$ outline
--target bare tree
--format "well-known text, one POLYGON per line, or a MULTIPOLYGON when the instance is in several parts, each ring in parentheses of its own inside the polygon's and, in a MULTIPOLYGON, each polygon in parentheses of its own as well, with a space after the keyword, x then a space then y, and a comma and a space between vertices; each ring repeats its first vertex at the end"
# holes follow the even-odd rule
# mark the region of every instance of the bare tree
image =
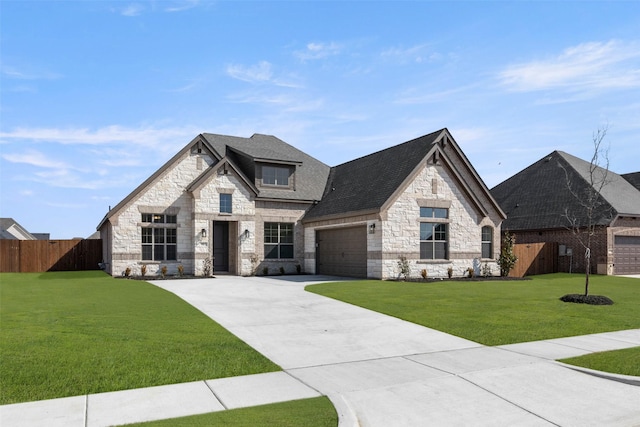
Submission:
POLYGON ((607 125, 593 133, 593 144, 594 150, 587 174, 583 176, 587 185, 580 185, 572 180, 568 171, 563 167, 566 177, 566 183, 569 191, 577 201, 580 212, 571 212, 567 207, 563 216, 567 219, 569 224, 568 228, 575 236, 584 249, 585 257, 585 286, 584 295, 587 296, 589 291, 589 278, 591 267, 591 255, 592 239, 596 232, 597 226, 601 224, 604 217, 611 216, 610 208, 601 195, 603 188, 610 182, 608 178, 609 172, 609 147, 604 148, 602 145, 608 130, 607 125))

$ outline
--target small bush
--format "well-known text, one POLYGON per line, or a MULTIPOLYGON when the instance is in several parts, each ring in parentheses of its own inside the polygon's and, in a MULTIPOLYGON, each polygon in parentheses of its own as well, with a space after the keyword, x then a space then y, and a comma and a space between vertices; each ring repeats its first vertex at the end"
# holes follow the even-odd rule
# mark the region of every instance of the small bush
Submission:
POLYGON ((410 268, 409 261, 404 256, 400 256, 397 263, 398 265, 399 272, 399 276, 403 276, 403 279, 406 280, 410 272, 410 268))
POLYGON ((482 270, 482 274, 486 279, 486 277, 490 277, 492 274, 491 266, 486 262, 483 265, 482 270))
POLYGON ((474 269, 471 267, 470 266, 467 270, 468 279, 469 278, 473 278, 474 276, 474 269))
POLYGON ((449 267, 447 270, 447 274, 449 279, 451 279, 453 276, 453 271, 454 273, 453 267, 449 267))
POLYGON ((162 266, 160 272, 161 270, 161 276, 164 278, 166 275, 168 270, 167 266, 162 266))
POLYGON ((422 269, 421 271, 421 275, 424 280, 426 280, 428 276, 428 273, 426 269, 422 269))
POLYGON ((178 276, 181 277, 184 275, 184 266, 182 265, 178 265, 177 270, 178 268, 178 276))
POLYGON ((285 268, 282 266, 279 267, 280 274, 284 275, 285 273, 285 268))
POLYGON ((301 274, 301 265, 299 264, 296 265, 296 270, 297 274, 301 274))
POLYGON ((269 272, 269 268, 267 267, 263 267, 262 272, 262 273, 264 276, 268 276, 269 272))
POLYGON ((131 272, 131 268, 129 267, 127 267, 124 272, 124 276, 128 278, 130 276, 131 272))
POLYGON ((146 275, 147 271, 147 266, 143 264, 141 267, 141 276, 144 277, 146 275))

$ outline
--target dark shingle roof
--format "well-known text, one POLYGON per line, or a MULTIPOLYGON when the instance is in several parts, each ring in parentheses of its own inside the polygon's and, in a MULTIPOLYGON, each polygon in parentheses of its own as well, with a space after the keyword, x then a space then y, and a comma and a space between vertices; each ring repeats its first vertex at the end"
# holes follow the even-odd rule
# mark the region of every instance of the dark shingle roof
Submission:
POLYGON ((260 187, 259 197, 289 200, 303 200, 308 201, 319 200, 322 196, 330 167, 272 135, 255 134, 249 138, 205 133, 202 135, 221 157, 228 156, 242 171, 250 179, 255 179, 255 162, 285 162, 296 166, 295 191, 290 191, 260 187))
POLYGON ((319 203, 311 208, 305 216, 305 220, 350 212, 365 211, 380 209, 384 204, 425 157, 442 131, 435 132, 404 143, 331 168, 324 195, 319 203))
POLYGON ((640 190, 640 172, 636 172, 634 173, 622 174, 621 176, 631 184, 637 189, 640 190))
MULTIPOLYGON (((571 192, 567 183, 567 178, 571 182, 572 188, 576 194, 585 194, 589 187, 588 178, 590 163, 560 151, 554 151, 492 189, 491 193, 508 217, 501 226, 506 230, 532 230, 566 228, 570 224, 564 215, 568 212, 572 216, 576 216, 580 226, 585 226, 587 222, 585 209, 571 192)), ((608 225, 616 214, 640 214, 640 192, 615 173, 608 171, 607 182, 601 193, 598 204, 598 211, 594 218, 599 225, 608 225)))

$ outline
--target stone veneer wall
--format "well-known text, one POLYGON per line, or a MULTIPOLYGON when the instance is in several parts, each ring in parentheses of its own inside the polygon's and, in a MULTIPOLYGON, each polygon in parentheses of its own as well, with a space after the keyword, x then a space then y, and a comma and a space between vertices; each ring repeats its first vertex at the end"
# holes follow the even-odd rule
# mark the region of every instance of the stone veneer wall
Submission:
POLYGON ((194 218, 193 222, 194 240, 195 275, 203 275, 205 259, 212 259, 213 237, 213 221, 229 222, 229 272, 233 274, 246 275, 252 274, 251 257, 255 254, 256 238, 255 214, 256 212, 254 195, 233 171, 226 173, 222 168, 194 193, 193 206, 194 218), (232 213, 220 213, 219 194, 232 194, 232 213), (206 237, 202 237, 201 233, 203 229, 207 232, 206 237), (248 229, 248 233, 243 232, 248 229))
POLYGON ((407 257, 410 267, 410 277, 420 278, 422 269, 427 269, 428 277, 446 277, 449 267, 453 268, 455 278, 465 275, 468 268, 473 267, 476 274, 481 274, 482 265, 486 263, 491 269, 493 275, 499 274, 496 259, 499 253, 500 237, 500 218, 482 218, 467 200, 465 194, 460 191, 457 184, 442 166, 427 165, 417 175, 413 181, 387 210, 382 226, 382 279, 391 279, 399 277, 399 256, 407 257), (436 207, 440 204, 450 204, 448 228, 449 248, 449 260, 420 260, 420 207, 436 207), (487 260, 481 259, 481 228, 486 225, 494 227, 493 259, 487 260))
POLYGON ((178 265, 183 265, 186 273, 192 273, 194 269, 193 256, 193 246, 194 232, 192 207, 193 203, 191 195, 184 191, 185 187, 195 180, 202 173, 205 168, 214 163, 214 159, 205 154, 186 153, 183 157, 179 159, 174 167, 167 170, 123 209, 116 217, 112 219, 111 274, 116 276, 122 274, 127 267, 131 268, 133 275, 141 275, 141 265, 147 265, 147 275, 157 275, 162 265, 167 265, 169 274, 177 273, 178 265), (177 215, 177 261, 164 261, 160 262, 142 261, 141 230, 141 213, 168 213, 177 215))

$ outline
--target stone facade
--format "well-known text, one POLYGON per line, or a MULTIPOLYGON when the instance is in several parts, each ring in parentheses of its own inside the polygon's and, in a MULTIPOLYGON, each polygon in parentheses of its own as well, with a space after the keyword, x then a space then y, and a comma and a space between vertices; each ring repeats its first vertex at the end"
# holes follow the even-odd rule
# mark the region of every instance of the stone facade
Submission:
POLYGON ((107 262, 106 271, 115 276, 122 275, 128 267, 133 275, 140 275, 142 265, 146 266, 146 275, 158 275, 162 266, 167 266, 168 274, 177 274, 179 264, 183 266, 186 272, 192 272, 194 267, 193 257, 195 240, 192 210, 193 204, 192 196, 183 190, 200 175, 204 167, 212 165, 215 160, 206 154, 198 153, 185 153, 172 168, 168 169, 124 208, 115 219, 101 228, 101 237, 111 245, 105 253, 110 255, 111 262, 107 262), (143 213, 177 215, 177 260, 164 262, 142 261, 142 224, 141 219, 143 213))
POLYGON ((388 209, 382 224, 382 278, 397 278, 400 274, 398 262, 401 257, 406 257, 410 267, 409 277, 420 278, 423 269, 427 271, 428 277, 447 277, 449 268, 453 269, 454 277, 465 275, 468 268, 474 268, 475 274, 480 275, 483 264, 487 264, 494 276, 500 273, 496 261, 499 254, 500 219, 485 217, 479 214, 468 201, 445 168, 439 165, 426 165, 388 209), (449 211, 449 218, 438 222, 448 223, 448 260, 420 260, 420 207, 447 207, 449 211), (481 228, 486 225, 493 227, 493 257, 489 259, 481 259, 482 249, 481 228))
MULTIPOLYGON (((482 264, 488 266, 494 275, 499 273, 495 260, 499 252, 501 211, 493 205, 487 190, 455 146, 446 140, 437 147, 447 153, 447 159, 424 159, 393 194, 382 207, 363 211, 345 212, 303 223, 304 216, 314 205, 314 201, 296 199, 305 183, 296 181, 298 172, 308 170, 309 164, 297 165, 288 186, 264 185, 259 171, 265 160, 256 155, 253 163, 236 154, 223 157, 197 138, 186 147, 106 216, 100 226, 104 247, 106 271, 117 276, 128 269, 132 275, 140 275, 144 267, 148 276, 156 275, 166 266, 168 275, 175 275, 181 266, 185 274, 200 276, 211 274, 217 255, 221 253, 220 264, 228 268, 228 273, 238 275, 316 273, 316 232, 328 229, 359 226, 366 228, 366 275, 371 278, 394 279, 399 276, 398 259, 405 257, 410 265, 410 277, 419 278, 424 269, 430 277, 446 277, 450 268, 456 276, 462 276, 470 266, 480 275, 482 264), (447 229, 447 256, 441 260, 420 260, 420 223, 426 219, 420 217, 420 207, 444 207, 448 208, 447 229), (142 237, 144 228, 171 228, 176 230, 177 259, 172 261, 142 261, 142 237), (293 224, 293 257, 284 259, 265 259, 265 223, 293 224), (489 225, 493 230, 493 257, 482 260, 481 228, 489 225), (167 224, 143 223, 143 214, 170 215, 177 220, 167 224), (220 212, 221 194, 231 195, 232 212, 220 212), (220 246, 219 234, 226 236, 228 229, 228 252, 214 250, 214 240, 220 246)), ((359 242, 358 253, 363 255, 362 227, 354 242, 359 242)), ((357 260, 359 274, 364 271, 363 256, 357 260)))

